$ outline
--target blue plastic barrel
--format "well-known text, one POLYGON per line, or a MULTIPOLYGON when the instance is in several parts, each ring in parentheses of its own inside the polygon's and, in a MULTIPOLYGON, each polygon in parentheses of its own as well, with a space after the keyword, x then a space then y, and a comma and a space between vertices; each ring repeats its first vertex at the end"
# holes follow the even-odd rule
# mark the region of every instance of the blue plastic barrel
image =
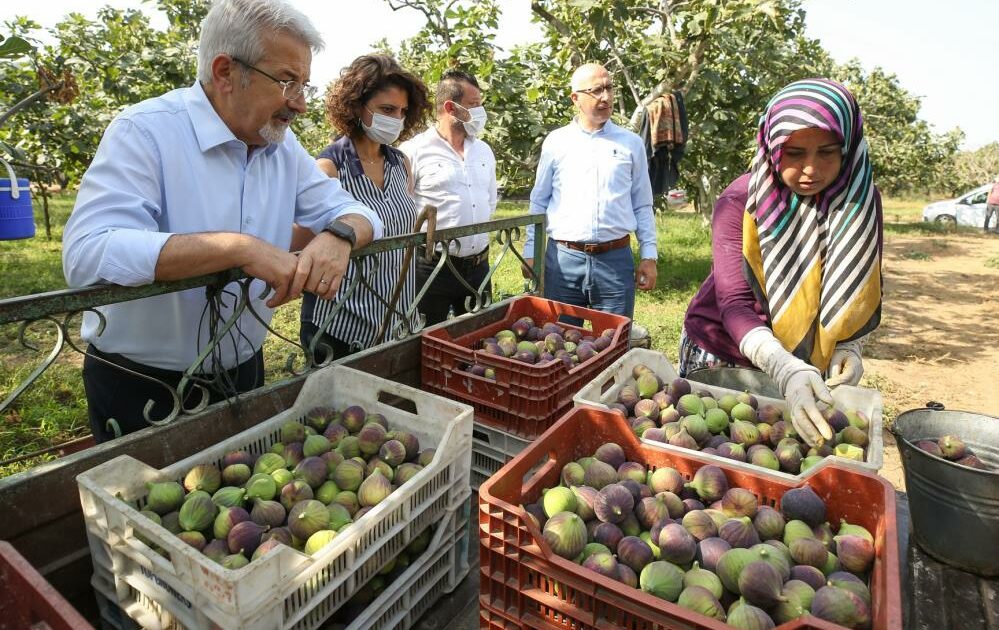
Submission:
POLYGON ((35 236, 35 227, 31 199, 29 183, 27 179, 16 179, 17 187, 15 192, 11 185, 11 179, 0 179, 0 240, 9 240, 29 238, 35 236))

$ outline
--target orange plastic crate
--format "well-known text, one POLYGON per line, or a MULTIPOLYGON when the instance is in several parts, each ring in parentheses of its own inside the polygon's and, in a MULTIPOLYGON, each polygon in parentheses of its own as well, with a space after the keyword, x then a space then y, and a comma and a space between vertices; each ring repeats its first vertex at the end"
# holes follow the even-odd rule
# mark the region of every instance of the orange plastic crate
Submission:
POLYGON ((27 562, 13 546, 4 541, 0 541, 0 628, 20 628, 64 630, 92 630, 92 626, 27 562))
MULTIPOLYGON (((480 487, 480 620, 485 628, 599 628, 622 627, 634 630, 658 630, 668 628, 724 629, 729 626, 588 570, 551 552, 540 532, 520 506, 537 501, 543 488, 558 485, 562 465, 593 453, 604 442, 620 443, 628 458, 654 468, 671 466, 688 479, 705 463, 685 455, 640 443, 620 414, 590 408, 575 408, 480 487)), ((869 473, 831 463, 804 481, 784 480, 759 472, 742 471, 719 462, 731 485, 754 491, 762 504, 776 506, 785 491, 808 484, 826 502, 828 522, 835 523, 841 518, 863 526, 874 534, 876 555, 871 577, 873 629, 901 629, 902 621, 894 489, 886 481, 869 473)), ((780 626, 784 630, 804 628, 830 630, 841 627, 808 615, 780 626)))
POLYGON ((564 413, 572 407, 575 393, 628 350, 631 320, 626 317, 530 296, 511 300, 506 314, 502 319, 475 331, 453 339, 447 326, 433 328, 422 333, 421 370, 422 386, 430 392, 473 405, 476 411, 476 421, 531 440, 545 431, 564 413), (481 340, 509 327, 519 318, 530 315, 536 322, 557 322, 562 315, 584 319, 584 327, 558 322, 563 328, 575 328, 595 336, 607 328, 615 331, 608 349, 568 370, 561 362, 534 365, 486 353, 476 348, 481 340), (496 374, 495 380, 479 377, 466 372, 463 368, 474 363, 493 368, 496 374))

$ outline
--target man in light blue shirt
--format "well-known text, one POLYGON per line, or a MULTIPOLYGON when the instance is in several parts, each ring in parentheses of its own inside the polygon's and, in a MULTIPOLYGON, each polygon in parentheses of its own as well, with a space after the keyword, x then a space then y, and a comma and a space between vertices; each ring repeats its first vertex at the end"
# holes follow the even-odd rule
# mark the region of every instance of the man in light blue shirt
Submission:
MULTIPOLYGON (((104 282, 132 286, 240 268, 255 279, 249 293, 253 308, 267 322, 274 308, 309 291, 328 299, 335 294, 352 250, 381 236, 382 225, 376 215, 341 188, 338 180, 325 177, 288 128, 315 89, 309 83, 312 52, 322 49, 322 38, 306 17, 281 0, 224 0, 214 4, 202 25, 197 83, 125 109, 110 125, 82 182, 75 207, 64 233, 63 270, 71 287, 104 282), (293 223, 307 227, 318 235, 298 256, 289 252, 293 223), (266 284, 273 288, 269 298, 259 298, 266 284)), ((211 326, 229 318, 241 294, 234 283, 219 293, 213 318, 204 287, 100 308, 107 324, 101 331, 97 315, 85 313, 81 335, 90 345, 83 369, 93 435, 100 441, 144 427, 143 406, 153 399, 152 419, 163 418, 173 406, 167 389, 108 365, 112 363, 175 385, 211 339, 211 326), (107 426, 112 417, 120 430, 107 426)), ((246 312, 203 367, 224 386, 212 392, 213 401, 263 384, 262 347, 267 330, 246 312)))
MULTIPOLYGON (((530 201, 530 213, 547 215, 547 242, 543 287, 545 297, 562 302, 628 316, 633 315, 635 288, 649 290, 655 287, 657 272, 656 232, 652 209, 652 194, 643 142, 639 136, 610 121, 613 108, 613 87, 607 70, 597 64, 585 64, 573 73, 571 98, 578 113, 571 123, 550 133, 544 142, 530 201), (639 245, 640 262, 636 271, 630 245, 630 232, 635 232, 639 245)), ((524 248, 528 265, 533 264, 534 230, 530 226, 524 248)))

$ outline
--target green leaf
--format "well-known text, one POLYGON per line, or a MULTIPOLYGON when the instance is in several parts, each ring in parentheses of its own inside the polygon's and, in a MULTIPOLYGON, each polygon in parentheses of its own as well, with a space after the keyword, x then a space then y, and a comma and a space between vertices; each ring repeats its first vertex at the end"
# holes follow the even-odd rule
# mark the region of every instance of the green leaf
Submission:
POLYGON ((25 40, 16 36, 12 36, 0 42, 0 58, 16 58, 29 53, 34 50, 33 46, 25 40))

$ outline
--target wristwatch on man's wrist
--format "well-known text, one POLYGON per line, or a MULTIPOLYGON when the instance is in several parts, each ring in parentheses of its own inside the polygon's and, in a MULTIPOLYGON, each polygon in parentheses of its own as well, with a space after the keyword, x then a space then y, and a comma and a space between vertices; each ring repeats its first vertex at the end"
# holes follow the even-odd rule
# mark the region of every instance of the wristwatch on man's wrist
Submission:
POLYGON ((335 236, 344 240, 348 241, 352 249, 356 246, 356 235, 354 229, 347 223, 339 219, 335 219, 328 224, 322 231, 329 232, 335 236))

